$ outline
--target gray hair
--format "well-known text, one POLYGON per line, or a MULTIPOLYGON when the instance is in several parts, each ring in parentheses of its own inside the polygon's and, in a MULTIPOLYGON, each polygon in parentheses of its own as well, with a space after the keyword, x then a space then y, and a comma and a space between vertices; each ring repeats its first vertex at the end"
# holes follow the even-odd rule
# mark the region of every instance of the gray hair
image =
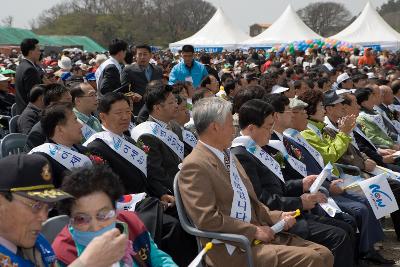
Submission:
POLYGON ((224 99, 217 97, 208 97, 200 100, 194 105, 192 113, 195 126, 196 130, 199 135, 203 133, 208 127, 212 122, 216 122, 220 124, 224 123, 228 114, 232 112, 232 104, 224 99))

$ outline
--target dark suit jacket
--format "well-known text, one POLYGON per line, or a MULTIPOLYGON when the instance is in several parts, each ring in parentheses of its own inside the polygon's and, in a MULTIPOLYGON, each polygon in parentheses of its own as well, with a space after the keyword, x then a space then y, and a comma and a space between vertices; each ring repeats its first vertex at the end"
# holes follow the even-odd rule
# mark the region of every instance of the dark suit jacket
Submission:
POLYGON ((100 94, 100 96, 113 91, 121 87, 121 79, 120 74, 118 69, 115 65, 111 64, 109 64, 109 65, 105 67, 102 73, 99 78, 98 87, 98 89, 97 89, 100 94))
MULTIPOLYGON (((162 141, 156 137, 150 134, 144 134, 138 138, 150 148, 147 160, 147 178, 149 186, 149 190, 151 195, 156 197, 160 197, 165 194, 173 195, 173 181, 175 176, 178 171, 178 166, 181 162, 180 158, 162 141)), ((182 135, 181 128, 176 123, 172 122, 170 124, 170 128, 179 138, 182 142, 182 135)), ((151 117, 149 117, 148 121, 153 121, 151 117)))
MULTIPOLYGON (((42 152, 35 152, 42 155, 47 158, 50 164, 52 170, 53 176, 53 183, 56 188, 57 188, 61 187, 62 183, 64 177, 70 173, 71 171, 66 168, 61 164, 57 161, 47 154, 42 152)), ((88 149, 80 145, 74 145, 73 148, 74 149, 78 152, 82 154, 86 154, 88 151, 88 149)), ((53 143, 55 143, 53 141, 49 140, 46 142, 53 143)))
MULTIPOLYGON (((147 181, 145 175, 137 168, 130 163, 108 146, 105 142, 100 139, 96 139, 87 146, 91 153, 99 156, 105 160, 110 167, 120 178, 125 190, 125 194, 147 192, 147 181)), ((134 140, 129 137, 125 136, 125 140, 133 144, 136 144, 134 140)))
POLYGON ((10 116, 11 114, 11 108, 14 103, 15 103, 16 99, 14 95, 6 92, 4 91, 0 91, 0 114, 3 115, 10 116))
POLYGON ((27 105, 29 101, 29 97, 30 91, 34 85, 42 83, 40 76, 40 73, 37 67, 27 60, 23 59, 18 66, 16 70, 16 76, 15 74, 16 79, 15 83, 16 91, 16 104, 17 114, 21 114, 27 105))
POLYGON ((31 103, 29 103, 22 113, 18 119, 18 128, 20 132, 24 134, 28 134, 31 130, 34 125, 40 121, 41 114, 41 110, 35 106, 31 103))
POLYGON ((231 152, 235 155, 246 172, 252 183, 257 196, 260 201, 266 205, 267 205, 270 210, 292 211, 298 209, 302 210, 302 203, 300 196, 303 192, 302 180, 289 180, 286 184, 283 182, 261 162, 247 151, 245 147, 240 146, 238 147, 231 148, 231 152))
MULTIPOLYGON (((147 80, 145 73, 139 66, 137 63, 131 65, 124 68, 121 75, 121 82, 122 86, 131 85, 131 91, 139 94, 142 96, 144 95, 146 87, 149 82, 153 80, 161 80, 163 76, 163 72, 161 68, 157 66, 150 64, 152 71, 151 79, 147 80)), ((133 109, 134 115, 137 115, 144 104, 143 98, 139 103, 135 103, 133 109)))
POLYGON ((43 131, 40 121, 34 125, 28 135, 28 136, 25 148, 26 151, 29 151, 35 147, 36 147, 45 143, 47 138, 44 132, 43 131))
POLYGON ((393 104, 396 105, 400 105, 400 101, 395 97, 394 96, 393 104))
POLYGON ((205 64, 204 65, 208 73, 212 75, 216 78, 219 83, 220 81, 220 79, 218 75, 218 71, 210 66, 211 65, 205 64))
MULTIPOLYGON (((389 136, 393 141, 397 142, 397 139, 399 134, 394 126, 383 116, 382 115, 384 124, 387 130, 387 132, 389 136)), ((394 116, 392 112, 386 107, 382 104, 378 106, 385 112, 385 113, 390 120, 394 119, 394 116)))

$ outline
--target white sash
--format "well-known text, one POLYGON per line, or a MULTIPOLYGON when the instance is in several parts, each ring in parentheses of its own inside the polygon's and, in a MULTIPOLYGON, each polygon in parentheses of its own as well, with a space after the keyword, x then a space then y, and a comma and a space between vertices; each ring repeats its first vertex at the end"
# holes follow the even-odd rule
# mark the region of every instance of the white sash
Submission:
POLYGON ((92 164, 91 160, 86 156, 78 152, 74 151, 69 148, 62 145, 50 143, 45 143, 41 145, 32 149, 29 154, 40 152, 47 154, 62 165, 69 170, 76 168, 87 166, 91 166, 92 164))
POLYGON ((399 135, 400 131, 400 124, 399 122, 395 120, 391 120, 387 115, 386 112, 379 107, 377 106, 375 106, 374 109, 376 111, 393 126, 396 130, 399 135))
POLYGON ((283 133, 286 137, 292 140, 303 147, 308 151, 321 167, 322 168, 324 168, 324 161, 320 153, 314 148, 301 136, 300 132, 294 129, 290 128, 288 129, 286 129, 283 133))
POLYGON ((323 137, 323 136, 321 132, 318 128, 319 127, 317 127, 311 123, 308 123, 307 126, 307 128, 314 132, 322 141, 323 137))
POLYGON ((93 134, 97 133, 94 129, 89 126, 81 120, 77 118, 78 122, 80 122, 82 126, 81 131, 83 136, 85 140, 88 140, 93 134))
POLYGON ((374 123, 375 124, 386 134, 387 134, 387 131, 385 126, 384 123, 382 116, 380 114, 374 115, 372 115, 368 114, 363 111, 362 111, 358 114, 363 118, 364 118, 370 122, 374 123))
POLYGON ((197 143, 197 139, 193 133, 187 130, 183 129, 182 132, 184 142, 189 145, 193 148, 195 147, 197 143))
POLYGON ((147 157, 146 153, 139 148, 132 144, 121 137, 111 132, 107 131, 103 131, 95 134, 90 137, 83 145, 86 146, 95 140, 100 138, 104 142, 113 150, 137 168, 147 177, 147 157))
POLYGON ((137 125, 132 122, 130 122, 129 125, 128 130, 131 135, 132 135, 132 131, 136 126, 137 125))
POLYGON ((400 105, 392 104, 390 105, 389 106, 389 107, 391 111, 395 111, 400 112, 400 105))
POLYGON ((279 140, 270 140, 268 144, 268 146, 269 146, 281 152, 285 160, 289 163, 291 167, 304 177, 307 176, 307 172, 306 165, 302 162, 298 160, 292 156, 288 154, 286 149, 284 146, 283 142, 279 140))
POLYGON ((184 144, 179 139, 177 135, 171 131, 164 128, 156 122, 147 121, 140 124, 133 129, 131 133, 131 137, 137 142, 140 136, 144 134, 150 134, 158 138, 172 150, 173 150, 176 155, 183 161, 184 155, 184 144))
POLYGON ((376 149, 374 150, 377 150, 376 146, 372 143, 368 137, 363 133, 361 129, 358 128, 360 127, 356 127, 352 130, 354 131, 360 135, 371 145, 376 149))
MULTIPOLYGON (((339 132, 339 129, 335 126, 333 124, 327 116, 325 116, 324 122, 326 125, 326 127, 330 128, 336 131, 337 132, 339 132)), ((354 137, 354 136, 353 132, 350 133, 351 139, 351 143, 356 149, 360 151, 359 147, 358 146, 354 137)))
POLYGON ((96 80, 97 88, 99 88, 99 80, 104 69, 109 65, 115 65, 121 75, 122 69, 119 63, 112 57, 110 57, 100 65, 98 69, 96 70, 95 75, 96 80))
POLYGON ((232 143, 232 147, 242 146, 246 148, 247 151, 258 159, 265 166, 271 171, 283 182, 285 182, 281 169, 280 164, 272 157, 265 151, 259 146, 256 143, 251 137, 247 136, 242 136, 235 138, 232 143))

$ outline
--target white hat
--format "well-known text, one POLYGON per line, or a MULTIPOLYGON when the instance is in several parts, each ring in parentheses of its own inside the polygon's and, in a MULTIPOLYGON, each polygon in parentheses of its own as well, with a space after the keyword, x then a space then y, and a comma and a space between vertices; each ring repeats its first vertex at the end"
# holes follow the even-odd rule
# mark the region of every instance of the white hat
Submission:
POLYGON ((271 94, 279 94, 289 90, 289 88, 280 86, 278 85, 274 85, 272 88, 271 94))
POLYGON ((356 69, 358 67, 354 66, 356 65, 350 64, 346 67, 353 69, 356 69))
POLYGON ((339 84, 351 78, 350 77, 346 72, 342 74, 337 77, 337 84, 339 84))
POLYGON ((0 74, 0 82, 4 81, 8 81, 12 78, 8 77, 7 77, 2 74, 0 74))
POLYGON ((62 59, 58 61, 58 65, 61 69, 65 70, 69 70, 68 71, 72 68, 72 62, 70 58, 65 56, 61 58, 62 59))
POLYGON ((96 63, 99 64, 100 64, 107 60, 107 56, 104 54, 98 54, 96 57, 96 63))
POLYGON ((355 89, 340 89, 336 90, 337 95, 340 95, 348 93, 353 93, 357 90, 355 89))
POLYGON ((332 65, 328 63, 324 63, 326 64, 322 64, 329 70, 327 71, 332 71, 334 69, 332 65))
POLYGON ((372 72, 368 72, 370 73, 367 73, 368 79, 377 79, 376 75, 372 72))

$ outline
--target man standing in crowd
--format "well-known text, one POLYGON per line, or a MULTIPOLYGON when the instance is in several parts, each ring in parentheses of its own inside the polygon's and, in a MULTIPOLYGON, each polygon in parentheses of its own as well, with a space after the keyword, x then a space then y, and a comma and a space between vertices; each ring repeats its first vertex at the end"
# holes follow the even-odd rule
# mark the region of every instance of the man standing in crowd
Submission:
POLYGON ((179 81, 183 82, 187 81, 192 83, 194 88, 198 88, 203 78, 208 74, 206 69, 204 65, 194 59, 194 53, 195 51, 193 45, 183 45, 181 54, 182 56, 182 61, 173 67, 170 74, 169 80, 169 84, 172 85, 179 81))
POLYGON ((21 114, 27 105, 29 101, 29 93, 33 86, 42 82, 41 80, 40 73, 35 63, 39 61, 41 53, 38 39, 24 39, 20 45, 21 51, 24 57, 18 66, 16 72, 16 80, 15 84, 16 88, 16 100, 17 114, 21 114))
POLYGON ((123 64, 126 53, 128 46, 126 42, 118 39, 114 39, 109 46, 109 50, 110 56, 107 60, 100 65, 95 74, 96 78, 98 96, 102 96, 108 92, 111 92, 121 87, 121 77, 122 69, 121 64, 123 64))
POLYGON ((19 132, 24 134, 28 134, 34 125, 40 120, 41 112, 44 108, 43 95, 44 95, 45 87, 42 85, 36 85, 31 89, 29 96, 29 102, 27 106, 23 111, 18 120, 18 128, 19 132))
MULTIPOLYGON (((153 80, 162 80, 163 72, 161 68, 149 63, 152 56, 151 47, 147 45, 137 45, 136 48, 136 63, 133 64, 124 68, 122 74, 122 86, 130 85, 132 91, 141 95, 142 96, 144 95, 146 87, 149 82, 153 80)), ((137 115, 144 104, 143 98, 139 103, 135 103, 133 110, 134 115, 137 115)))

